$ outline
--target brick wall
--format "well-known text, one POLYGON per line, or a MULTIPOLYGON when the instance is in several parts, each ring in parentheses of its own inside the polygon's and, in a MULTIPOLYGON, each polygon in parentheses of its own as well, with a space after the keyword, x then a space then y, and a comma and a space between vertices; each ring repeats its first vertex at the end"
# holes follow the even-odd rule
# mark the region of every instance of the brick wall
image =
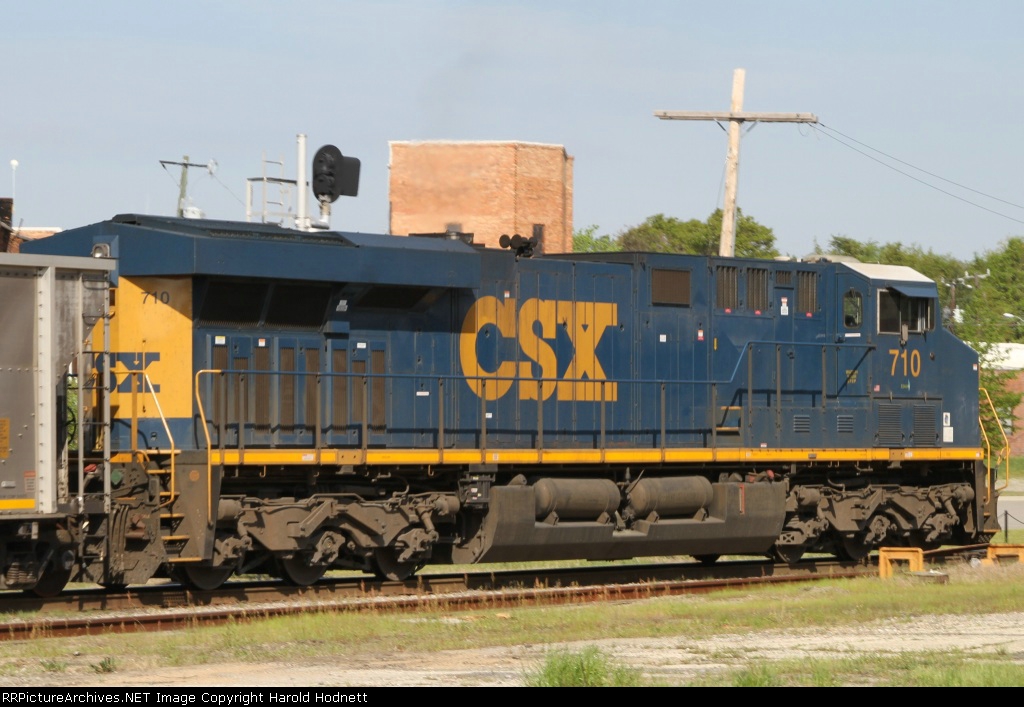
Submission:
MULTIPOLYGON (((1012 456, 1024 456, 1024 401, 1014 411, 1015 421, 1014 419, 1013 433, 1008 436, 1010 449, 1012 456)), ((1017 393, 1024 392, 1024 370, 1018 370, 1013 377, 1007 383, 1006 388, 1011 391, 1017 393)))
POLYGON ((497 248, 502 234, 533 236, 535 224, 543 226, 543 251, 551 253, 570 252, 572 247, 573 158, 567 154, 563 146, 520 142, 460 142, 438 141, 410 142, 390 142, 390 233, 401 235, 443 232, 453 225, 458 231, 474 233, 474 242, 497 248))

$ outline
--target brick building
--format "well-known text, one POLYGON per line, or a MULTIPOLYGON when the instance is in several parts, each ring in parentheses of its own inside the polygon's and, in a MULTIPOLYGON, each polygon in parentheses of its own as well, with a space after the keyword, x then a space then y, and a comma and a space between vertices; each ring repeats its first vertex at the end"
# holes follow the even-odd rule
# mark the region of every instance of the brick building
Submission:
MULTIPOLYGON (((991 354, 994 369, 1014 372, 1013 376, 1007 382, 1006 386, 1007 390, 1017 393, 1024 393, 1024 344, 1008 343, 994 344, 991 354)), ((1014 419, 1007 432, 1011 456, 1024 456, 1024 400, 1014 411, 1014 419)))
POLYGON ((9 252, 13 253, 20 252, 20 246, 25 241, 49 236, 62 230, 58 228, 24 227, 14 227, 13 222, 13 198, 0 198, 0 252, 9 252))
POLYGON ((473 233, 475 243, 498 248, 500 235, 538 236, 541 251, 551 253, 572 252, 573 159, 563 146, 524 142, 474 141, 391 141, 390 146, 389 180, 390 202, 389 229, 392 234, 434 233, 452 230, 473 233))

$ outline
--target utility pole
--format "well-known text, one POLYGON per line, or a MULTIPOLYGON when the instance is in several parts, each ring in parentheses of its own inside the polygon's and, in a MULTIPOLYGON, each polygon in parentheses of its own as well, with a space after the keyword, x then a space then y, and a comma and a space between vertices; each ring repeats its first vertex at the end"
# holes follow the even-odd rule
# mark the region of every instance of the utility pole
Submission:
POLYGON ((720 256, 733 257, 735 248, 735 221, 738 178, 740 131, 741 122, 754 122, 818 123, 817 117, 808 113, 764 113, 742 112, 742 108, 745 74, 745 69, 735 69, 733 79, 731 107, 729 112, 687 111, 655 111, 654 116, 666 120, 692 120, 721 122, 730 121, 726 171, 725 200, 720 247, 720 256))
POLYGON ((162 160, 160 162, 165 168, 169 165, 181 166, 181 175, 179 181, 179 195, 177 213, 178 218, 184 217, 184 211, 187 198, 187 170, 190 168, 200 168, 207 169, 212 175, 214 171, 216 163, 212 160, 207 164, 190 163, 187 154, 181 162, 162 160))

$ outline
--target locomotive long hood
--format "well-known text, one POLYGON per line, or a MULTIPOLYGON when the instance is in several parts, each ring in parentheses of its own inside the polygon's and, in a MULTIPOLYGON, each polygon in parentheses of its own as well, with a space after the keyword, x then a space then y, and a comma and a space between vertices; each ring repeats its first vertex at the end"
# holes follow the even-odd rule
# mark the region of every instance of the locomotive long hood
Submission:
POLYGON ((115 276, 209 275, 313 281, 324 281, 472 289, 480 286, 480 256, 475 248, 460 241, 357 233, 295 231, 273 225, 225 221, 180 219, 130 214, 121 214, 108 221, 62 232, 29 245, 25 250, 37 253, 64 254, 71 252, 88 257, 96 244, 107 244, 109 256, 119 260, 115 276))

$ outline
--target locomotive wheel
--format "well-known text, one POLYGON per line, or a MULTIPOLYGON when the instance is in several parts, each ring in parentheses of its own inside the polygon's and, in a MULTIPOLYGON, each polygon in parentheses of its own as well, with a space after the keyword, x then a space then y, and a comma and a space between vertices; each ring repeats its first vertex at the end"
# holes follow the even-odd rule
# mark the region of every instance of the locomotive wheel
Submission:
POLYGON ((848 561, 859 562, 869 555, 871 547, 860 539, 856 537, 843 537, 837 548, 836 554, 839 559, 848 561))
POLYGON ((211 591, 220 587, 234 572, 234 566, 185 566, 181 567, 181 580, 191 588, 203 591, 211 591))
POLYGON ((301 556, 278 560, 279 576, 285 581, 296 586, 309 586, 318 581, 326 572, 327 566, 309 566, 301 556))
POLYGON ((36 585, 26 591, 36 596, 43 598, 48 598, 57 596, 65 587, 70 579, 72 572, 71 568, 65 569, 61 567, 57 567, 50 565, 43 573, 36 585))
POLYGON ((419 563, 409 562, 401 562, 397 560, 395 548, 376 548, 371 562, 375 575, 381 579, 393 581, 403 581, 411 577, 423 566, 419 563))
POLYGON ((790 564, 795 564, 800 560, 805 552, 805 548, 800 545, 777 545, 772 548, 770 557, 775 561, 790 564))

